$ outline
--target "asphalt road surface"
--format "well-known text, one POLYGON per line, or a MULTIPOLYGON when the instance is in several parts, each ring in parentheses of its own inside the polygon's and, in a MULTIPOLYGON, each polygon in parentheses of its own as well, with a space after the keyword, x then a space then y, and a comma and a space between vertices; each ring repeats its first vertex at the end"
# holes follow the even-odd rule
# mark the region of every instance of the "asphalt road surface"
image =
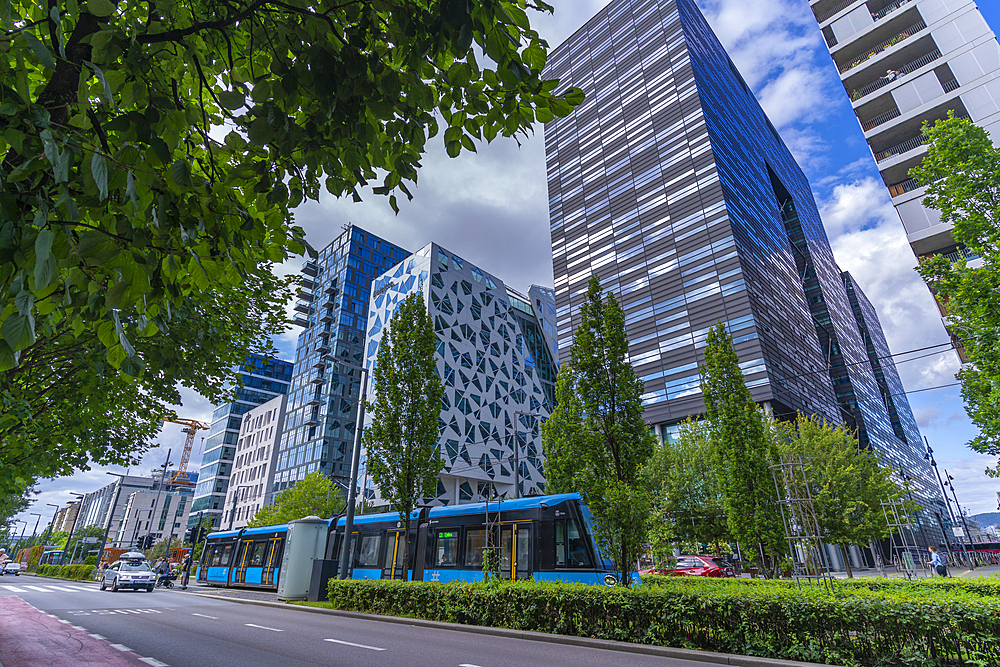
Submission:
POLYGON ((17 595, 32 605, 149 659, 149 664, 177 667, 203 667, 207 665, 250 667, 348 666, 353 667, 499 667, 518 666, 573 667, 703 667, 706 663, 507 638, 310 613, 209 599, 175 590, 100 592, 97 585, 24 576, 0 578, 0 595, 17 595))

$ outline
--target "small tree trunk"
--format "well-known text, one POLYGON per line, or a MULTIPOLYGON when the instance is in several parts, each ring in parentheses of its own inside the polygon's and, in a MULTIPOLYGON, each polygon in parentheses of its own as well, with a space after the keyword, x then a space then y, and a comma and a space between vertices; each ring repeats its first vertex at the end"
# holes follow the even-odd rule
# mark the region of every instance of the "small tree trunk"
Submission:
POLYGON ((402 577, 403 581, 409 581, 409 545, 408 545, 410 521, 409 520, 409 511, 407 514, 407 521, 404 522, 404 533, 403 540, 404 538, 402 560, 402 577))
POLYGON ((851 579, 853 578, 853 574, 848 553, 845 544, 842 543, 839 545, 844 562, 848 578, 851 579))

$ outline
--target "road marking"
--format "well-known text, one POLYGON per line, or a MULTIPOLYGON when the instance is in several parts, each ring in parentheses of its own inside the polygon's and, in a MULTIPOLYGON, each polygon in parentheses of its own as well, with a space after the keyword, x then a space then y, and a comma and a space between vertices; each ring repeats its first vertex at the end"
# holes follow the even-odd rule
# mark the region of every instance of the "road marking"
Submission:
POLYGON ((197 616, 199 617, 206 618, 214 620, 218 620, 218 617, 215 617, 198 613, 192 613, 193 616, 197 616))
POLYGON ((461 664, 457 667, 480 667, 480 666, 467 663, 463 664, 461 664))
POLYGON ((69 626, 77 630, 84 631, 85 631, 85 628, 75 625, 73 625, 69 626))
POLYGON ((54 590, 58 592, 79 592, 87 589, 83 589, 68 587, 60 586, 48 585, 48 588, 54 590))
POLYGON ((25 585, 25 588, 40 592, 53 592, 49 590, 48 589, 37 586, 29 585, 25 585))
POLYGON ((167 663, 162 662, 154 658, 148 657, 140 657, 140 661, 144 662, 154 667, 168 667, 167 663))
POLYGON ((0 587, 15 593, 20 593, 27 592, 23 589, 15 586, 9 585, 2 585, 0 587))
POLYGON ((346 641, 334 639, 324 639, 324 641, 360 648, 377 651, 383 651, 387 649, 378 647, 377 647, 354 643, 346 641))
POLYGON ((107 638, 102 635, 94 633, 89 633, 89 635, 93 638, 101 640, 105 640, 107 638))
POLYGON ((124 652, 130 652, 132 649, 124 645, 120 644, 110 644, 111 647, 117 650, 124 652))
POLYGON ((71 622, 65 619, 61 619, 57 618, 57 619, 60 623, 64 623, 68 624, 71 622))
POLYGON ((280 632, 284 630, 253 624, 248 623, 244 626, 262 629, 271 631, 280 632))

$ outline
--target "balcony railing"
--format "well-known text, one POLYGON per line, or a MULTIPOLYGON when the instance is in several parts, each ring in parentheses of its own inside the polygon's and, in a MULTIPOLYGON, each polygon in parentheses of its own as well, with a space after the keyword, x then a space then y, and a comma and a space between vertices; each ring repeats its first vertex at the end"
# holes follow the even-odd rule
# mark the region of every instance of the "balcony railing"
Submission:
POLYGON ((913 4, 913 0, 896 0, 896 2, 891 3, 876 12, 872 13, 872 17, 874 21, 877 21, 892 13, 898 9, 906 5, 913 4))
POLYGON ((893 109, 862 123, 862 129, 866 132, 876 127, 892 120, 900 116, 901 112, 897 109, 893 109))
POLYGON ((893 37, 883 42, 866 52, 865 55, 859 57, 849 63, 839 67, 839 70, 841 74, 854 68, 895 45, 909 38, 927 27, 925 23, 921 20, 893 37))
POLYGON ((822 23, 833 16, 855 3, 858 0, 844 0, 821 14, 816 14, 816 19, 818 23, 822 23))
POLYGON ((971 249, 966 247, 951 253, 942 254, 950 262, 973 260, 980 258, 980 255, 971 249))
POLYGON ((911 178, 901 182, 887 186, 892 197, 900 196, 904 194, 919 188, 922 185, 915 179, 911 178))
POLYGON ((925 144, 927 140, 926 136, 922 134, 900 143, 875 155, 876 163, 881 162, 892 157, 902 154, 915 149, 925 144))
POLYGON ((943 83, 942 84, 945 94, 953 91, 960 87, 960 83, 954 79, 943 83))
POLYGON ((879 78, 865 86, 854 90, 851 94, 852 101, 856 101, 869 94, 911 73, 940 58, 942 54, 938 49, 934 49, 933 51, 900 67, 896 76, 884 76, 879 78))

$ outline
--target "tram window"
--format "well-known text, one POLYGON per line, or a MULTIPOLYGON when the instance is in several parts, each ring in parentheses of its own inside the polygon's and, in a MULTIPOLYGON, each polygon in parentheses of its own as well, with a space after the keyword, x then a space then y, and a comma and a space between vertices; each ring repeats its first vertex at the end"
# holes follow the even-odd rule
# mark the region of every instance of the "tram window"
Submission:
POLYGON ((233 546, 232 544, 227 544, 222 547, 222 551, 219 560, 219 565, 224 566, 229 566, 231 559, 232 554, 233 546))
POLYGON ((362 568, 379 568, 379 554, 381 539, 380 533, 374 535, 362 535, 360 543, 360 552, 355 567, 362 568))
POLYGON ((457 564, 458 549, 459 543, 458 533, 453 531, 442 531, 437 533, 437 543, 435 555, 435 566, 452 566, 457 564))
POLYGON ((586 542, 583 534, 575 520, 574 519, 555 521, 556 537, 556 567, 593 567, 592 561, 586 546, 586 542))
POLYGON ((477 568, 481 568, 483 564, 483 553, 486 547, 486 532, 483 528, 482 530, 468 530, 466 534, 465 565, 477 568))
POLYGON ((213 547, 213 549, 209 561, 209 566, 221 566, 222 547, 221 545, 217 545, 213 547))
POLYGON ((263 565, 263 561, 266 544, 266 542, 256 542, 253 548, 252 556, 249 561, 248 566, 251 567, 260 567, 263 565))

